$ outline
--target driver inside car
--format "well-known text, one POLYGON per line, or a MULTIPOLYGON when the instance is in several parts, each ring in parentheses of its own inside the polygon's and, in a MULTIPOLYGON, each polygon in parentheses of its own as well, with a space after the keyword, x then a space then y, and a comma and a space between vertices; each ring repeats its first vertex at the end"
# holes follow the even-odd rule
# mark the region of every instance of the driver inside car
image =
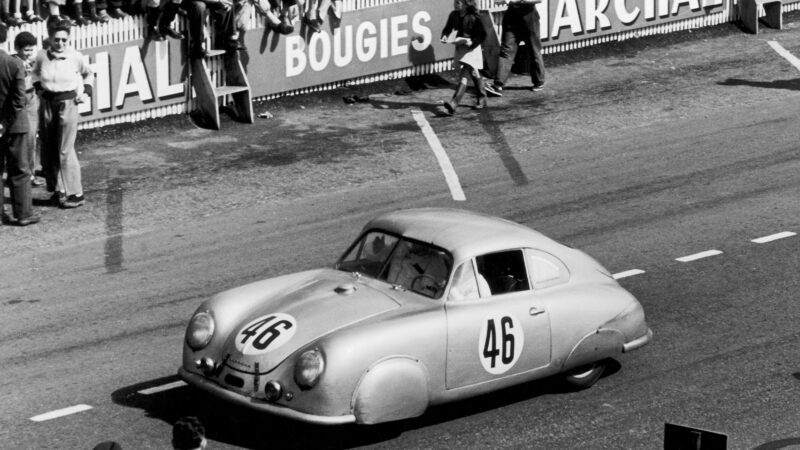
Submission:
POLYGON ((408 289, 436 297, 444 286, 448 273, 448 268, 444 256, 438 251, 426 246, 406 241, 402 241, 396 248, 389 265, 386 280, 390 283, 402 286, 408 289))

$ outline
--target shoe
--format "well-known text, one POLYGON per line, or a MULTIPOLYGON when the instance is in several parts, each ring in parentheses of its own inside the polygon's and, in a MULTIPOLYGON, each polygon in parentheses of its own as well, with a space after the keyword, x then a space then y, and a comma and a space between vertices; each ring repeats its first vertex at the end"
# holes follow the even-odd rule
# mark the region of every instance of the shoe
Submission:
POLYGON ((284 23, 280 23, 277 27, 277 29, 280 34, 287 35, 293 33, 294 29, 294 27, 290 24, 284 23))
POLYGON ((17 220, 16 225, 19 226, 26 226, 38 223, 40 221, 40 217, 35 215, 33 215, 26 218, 17 220))
POLYGON ((318 19, 306 19, 305 21, 308 26, 312 31, 316 33, 321 32, 321 29, 322 21, 318 19))
POLYGON ((33 175, 31 178, 31 185, 35 187, 43 186, 45 183, 46 182, 36 179, 35 175, 34 177, 33 175))
POLYGON ((67 198, 65 193, 63 192, 54 192, 51 197, 50 199, 50 203, 55 206, 61 206, 66 202, 67 198))
POLYGON ((485 89, 489 95, 497 97, 502 97, 502 93, 503 87, 492 84, 485 84, 485 89))
POLYGON ((474 108, 478 110, 483 109, 487 107, 487 97, 483 96, 485 97, 478 97, 477 102, 474 108))
POLYGON ((445 101, 444 106, 447 111, 450 115, 454 115, 456 111, 456 105, 450 101, 445 101))
POLYGON ((109 22, 112 18, 105 9, 98 11, 96 18, 97 17, 96 21, 101 23, 105 23, 109 22))
POLYGON ((23 22, 22 22, 21 18, 18 18, 12 15, 10 15, 5 18, 5 22, 8 27, 16 27, 22 25, 23 22))
POLYGON ((532 88, 531 87, 531 91, 536 92, 542 91, 544 88, 544 82, 542 82, 540 83, 534 84, 532 88))
POLYGON ((162 36, 169 37, 171 38, 180 40, 184 38, 183 34, 171 27, 161 27, 158 31, 158 33, 162 36))
POLYGON ((118 19, 122 19, 130 16, 119 8, 113 8, 108 14, 111 18, 118 19))
POLYGON ((67 197, 65 202, 61 203, 61 208, 66 209, 76 208, 81 206, 85 204, 85 200, 83 195, 71 195, 67 197))
POLYGON ((28 15, 26 15, 24 19, 28 22, 31 23, 35 23, 43 21, 43 19, 38 15, 34 13, 28 15))

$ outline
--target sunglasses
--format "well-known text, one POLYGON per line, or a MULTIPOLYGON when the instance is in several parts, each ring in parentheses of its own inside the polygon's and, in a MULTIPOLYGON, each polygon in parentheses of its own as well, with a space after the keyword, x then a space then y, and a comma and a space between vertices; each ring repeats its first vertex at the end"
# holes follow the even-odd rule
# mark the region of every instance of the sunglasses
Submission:
POLYGON ((56 42, 67 42, 68 40, 68 38, 53 38, 53 41, 56 42))

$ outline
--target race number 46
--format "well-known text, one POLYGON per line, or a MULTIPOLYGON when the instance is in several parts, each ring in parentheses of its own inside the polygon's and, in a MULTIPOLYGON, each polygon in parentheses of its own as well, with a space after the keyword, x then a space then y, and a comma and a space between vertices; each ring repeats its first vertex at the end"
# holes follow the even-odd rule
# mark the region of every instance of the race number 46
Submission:
POLYGON ((291 339, 296 330, 296 322, 294 318, 288 314, 278 313, 260 317, 250 322, 241 329, 237 335, 235 343, 237 349, 246 355, 251 355, 269 352, 280 347, 291 339))
POLYGON ((484 369, 488 372, 496 375, 504 373, 514 366, 521 354, 524 340, 524 336, 521 324, 512 315, 501 315, 490 316, 485 319, 481 329, 479 341, 479 356, 484 369))

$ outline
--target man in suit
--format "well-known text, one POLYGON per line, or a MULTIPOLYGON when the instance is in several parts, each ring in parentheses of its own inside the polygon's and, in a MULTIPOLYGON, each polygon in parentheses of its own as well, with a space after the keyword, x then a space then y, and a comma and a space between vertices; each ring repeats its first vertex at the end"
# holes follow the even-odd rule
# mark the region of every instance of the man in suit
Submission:
MULTIPOLYGON (((0 173, 6 168, 13 213, 19 226, 26 226, 39 222, 39 217, 34 215, 32 209, 30 150, 26 140, 28 129, 28 120, 24 110, 26 103, 26 90, 25 83, 26 71, 23 62, 0 49, 0 173)), ((4 24, 0 24, 0 45, 6 42, 8 29, 4 24)), ((0 213, 3 213, 4 195, 0 195, 0 213)))

